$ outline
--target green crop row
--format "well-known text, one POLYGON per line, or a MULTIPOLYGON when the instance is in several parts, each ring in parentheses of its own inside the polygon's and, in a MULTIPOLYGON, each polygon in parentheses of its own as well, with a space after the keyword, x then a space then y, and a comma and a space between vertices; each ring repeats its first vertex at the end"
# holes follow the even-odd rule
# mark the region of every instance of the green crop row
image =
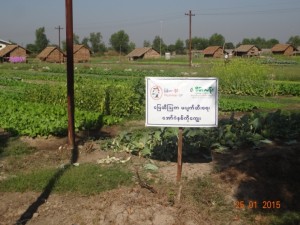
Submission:
MULTIPOLYGON (((15 134, 23 135, 27 135, 33 137, 39 135, 44 136, 53 135, 57 136, 66 135, 67 131, 68 122, 67 111, 67 107, 49 105, 45 104, 34 103, 12 100, 0 96, 0 105, 4 106, 6 107, 0 107, 0 127, 5 129, 15 134)), ((99 127, 103 124, 103 118, 100 113, 93 113, 85 111, 75 110, 75 130, 84 130, 93 129, 99 127)))
MULTIPOLYGON (((86 79, 75 82, 75 104, 78 109, 83 110, 97 112, 101 114, 119 117, 129 117, 133 115, 141 115, 144 111, 144 100, 145 102, 144 85, 142 81, 136 80, 129 80, 126 82, 95 82, 86 79)), ((67 94, 66 86, 62 85, 40 84, 35 86, 35 88, 30 88, 26 89, 22 100, 31 102, 35 102, 56 105, 66 105, 67 94)))
MULTIPOLYGON (((272 140, 277 139, 289 142, 295 142, 299 136, 300 132, 300 114, 285 112, 279 110, 272 113, 252 113, 246 114, 240 119, 233 118, 220 120, 219 126, 216 128, 185 128, 183 135, 185 145, 183 154, 189 155, 198 154, 209 156, 212 149, 219 152, 223 152, 243 146, 247 145, 250 147, 258 148, 265 143, 272 143, 272 140)), ((130 132, 124 132, 120 134, 114 139, 103 142, 102 149, 112 149, 115 151, 122 151, 131 152, 138 155, 148 156, 162 160, 176 160, 176 157, 178 128, 157 128, 130 132)))
POLYGON ((277 91, 275 92, 279 95, 287 95, 300 96, 300 82, 284 81, 275 81, 274 83, 277 91))
POLYGON ((213 68, 213 72, 215 76, 219 78, 220 88, 219 87, 220 93, 230 95, 239 95, 260 96, 264 97, 267 96, 286 95, 290 95, 299 96, 300 92, 300 82, 274 81, 274 76, 270 67, 261 63, 257 60, 253 60, 235 59, 226 64, 218 63, 214 64, 213 68))

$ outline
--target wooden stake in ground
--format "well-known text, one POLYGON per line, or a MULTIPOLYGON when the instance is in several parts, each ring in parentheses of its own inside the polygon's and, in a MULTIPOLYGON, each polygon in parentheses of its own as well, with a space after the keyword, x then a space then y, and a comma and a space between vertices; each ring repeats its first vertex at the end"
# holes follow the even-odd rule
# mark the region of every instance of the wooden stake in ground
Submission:
POLYGON ((177 168, 177 182, 180 182, 181 181, 182 167, 182 141, 183 137, 182 139, 183 128, 181 127, 179 127, 178 136, 178 151, 177 168))

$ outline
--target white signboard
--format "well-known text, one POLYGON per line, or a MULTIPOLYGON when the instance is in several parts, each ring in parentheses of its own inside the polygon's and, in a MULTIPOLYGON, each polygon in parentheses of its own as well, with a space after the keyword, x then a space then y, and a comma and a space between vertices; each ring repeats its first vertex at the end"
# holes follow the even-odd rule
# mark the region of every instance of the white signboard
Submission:
POLYGON ((146 126, 173 127, 218 127, 218 78, 197 78, 159 77, 146 77, 146 126))

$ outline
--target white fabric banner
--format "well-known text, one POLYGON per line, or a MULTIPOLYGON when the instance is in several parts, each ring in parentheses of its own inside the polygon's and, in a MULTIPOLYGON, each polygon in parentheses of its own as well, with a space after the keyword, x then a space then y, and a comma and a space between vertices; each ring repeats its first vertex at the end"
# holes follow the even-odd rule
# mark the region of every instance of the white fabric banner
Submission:
POLYGON ((146 126, 173 127, 218 127, 218 78, 201 78, 191 77, 187 78, 171 77, 146 77, 146 126))

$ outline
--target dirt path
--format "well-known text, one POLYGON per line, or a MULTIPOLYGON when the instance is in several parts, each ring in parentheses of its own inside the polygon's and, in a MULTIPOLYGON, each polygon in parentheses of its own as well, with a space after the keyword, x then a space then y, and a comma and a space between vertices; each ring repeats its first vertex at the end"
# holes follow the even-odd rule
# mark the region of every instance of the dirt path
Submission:
MULTIPOLYGON (((45 199, 42 193, 27 192, 25 193, 0 193, 0 225, 16 224, 22 224, 37 225, 44 224, 48 225, 67 224, 84 224, 88 225, 93 224, 114 224, 122 225, 126 224, 164 225, 183 224, 190 225, 199 224, 199 219, 192 206, 176 204, 170 200, 164 191, 158 190, 158 193, 152 193, 137 184, 130 188, 121 188, 93 196, 80 196, 72 194, 58 194, 50 193, 49 197, 45 199), (32 218, 27 220, 23 218, 32 218)), ((34 139, 28 138, 22 138, 22 141, 40 150, 30 156, 30 164, 23 165, 26 167, 38 167, 47 166, 47 161, 57 165, 67 163, 70 156, 66 147, 66 139, 48 138, 49 139, 39 138, 34 139)), ((88 141, 79 145, 79 156, 78 163, 97 163, 97 160, 103 159, 108 156, 112 156, 125 158, 129 155, 126 153, 116 153, 101 151, 96 143, 92 141, 88 141)), ((162 182, 171 182, 176 188, 176 180, 177 164, 173 162, 150 161, 159 167, 154 178, 162 182)), ((183 169, 183 180, 191 179, 197 177, 207 174, 211 172, 212 164, 208 163, 201 164, 197 163, 185 163, 183 169)), ((137 166, 143 166, 149 160, 135 156, 131 156, 131 164, 137 166)), ((154 176, 150 173, 145 175, 154 176)), ((4 166, 6 162, 1 162, 4 166)))
MULTIPOLYGON (((216 187, 224 192, 228 213, 224 219, 220 218, 216 221, 211 219, 208 213, 199 213, 199 209, 189 201, 178 201, 177 196, 180 185, 175 184, 177 169, 177 165, 173 162, 152 161, 158 168, 157 172, 145 174, 154 180, 154 187, 156 187, 155 182, 174 185, 175 194, 170 201, 170 193, 160 188, 157 193, 153 193, 136 183, 133 187, 124 187, 92 196, 84 196, 72 194, 62 194, 50 193, 46 197, 41 193, 28 192, 24 193, 0 193, 0 225, 20 224, 37 225, 45 224, 96 225, 142 225, 205 225, 228 224, 237 225, 248 224, 239 217, 244 212, 240 209, 235 209, 233 203, 238 200, 253 199, 257 201, 272 200, 281 201, 281 210, 293 210, 300 209, 299 180, 296 179, 300 172, 300 160, 299 153, 300 145, 297 141, 294 145, 286 146, 269 146, 265 148, 255 150, 251 149, 234 150, 231 155, 223 156, 213 162, 183 163, 182 183, 184 187, 190 179, 208 176, 217 176, 219 180, 216 187), (218 173, 213 172, 218 169, 218 173)), ((34 154, 29 155, 30 159, 25 157, 20 168, 40 168, 44 166, 65 164, 69 162, 70 154, 65 145, 67 139, 47 138, 49 139, 38 138, 34 139, 22 137, 22 141, 38 149, 34 154)), ((87 141, 78 144, 79 156, 78 163, 97 163, 98 160, 111 156, 126 158, 130 155, 126 153, 117 153, 101 151, 97 142, 87 141)), ((150 160, 136 156, 131 156, 130 164, 141 167, 150 160)), ((6 160, 0 160, 0 176, 5 180, 5 174, 3 168, 7 168, 6 160)), ((203 202, 208 211, 214 209, 214 202, 203 202)), ((269 224, 263 220, 264 216, 260 216, 256 218, 255 224, 269 224)))

